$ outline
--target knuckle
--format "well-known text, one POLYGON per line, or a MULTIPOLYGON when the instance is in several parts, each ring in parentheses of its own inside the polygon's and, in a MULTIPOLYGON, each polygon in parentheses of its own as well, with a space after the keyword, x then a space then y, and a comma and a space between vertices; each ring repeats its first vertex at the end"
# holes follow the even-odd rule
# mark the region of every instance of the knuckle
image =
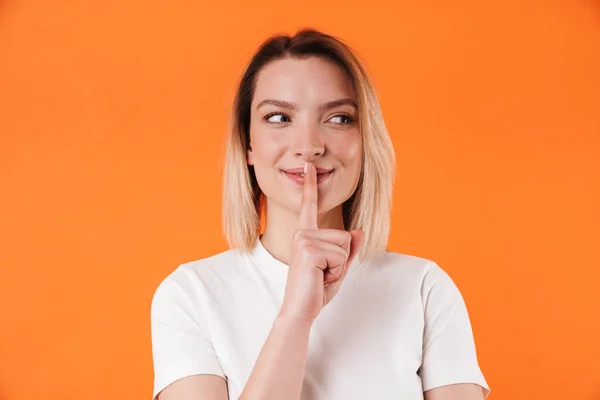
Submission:
POLYGON ((350 251, 347 249, 343 248, 342 251, 343 249, 343 256, 345 260, 348 259, 349 255, 350 255, 350 251))
POLYGON ((349 243, 352 237, 350 233, 347 231, 343 231, 343 238, 346 243, 349 243))
POLYGON ((303 250, 307 255, 310 258, 314 257, 317 253, 318 254, 315 247, 310 241, 306 240, 305 240, 303 244, 303 250))
POLYGON ((341 248, 342 252, 341 253, 341 257, 343 258, 344 262, 345 262, 349 255, 349 251, 343 248, 341 248))
POLYGON ((304 235, 299 239, 298 243, 300 247, 306 250, 310 249, 313 247, 312 242, 308 236, 304 235))

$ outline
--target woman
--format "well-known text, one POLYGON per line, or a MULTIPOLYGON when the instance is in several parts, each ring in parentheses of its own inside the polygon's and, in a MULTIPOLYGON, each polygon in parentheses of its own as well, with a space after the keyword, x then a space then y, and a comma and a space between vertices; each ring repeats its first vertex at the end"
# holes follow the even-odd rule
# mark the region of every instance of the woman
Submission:
POLYGON ((189 400, 375 399, 480 400, 490 391, 478 365, 471 327, 464 301, 450 277, 431 260, 387 251, 394 161, 393 150, 374 91, 354 52, 337 38, 307 28, 292 36, 273 36, 260 47, 245 70, 234 101, 228 145, 224 187, 224 230, 232 249, 209 258, 181 265, 159 285, 152 302, 152 335, 155 376, 154 396, 164 400, 189 400), (266 223, 261 234, 261 215, 266 223))

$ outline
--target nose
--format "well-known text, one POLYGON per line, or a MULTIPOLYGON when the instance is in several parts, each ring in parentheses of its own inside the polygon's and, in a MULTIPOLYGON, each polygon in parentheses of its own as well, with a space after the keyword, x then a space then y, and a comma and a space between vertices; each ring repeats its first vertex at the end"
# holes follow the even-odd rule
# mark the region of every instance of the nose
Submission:
POLYGON ((314 127, 315 128, 302 128, 294 134, 295 138, 292 149, 295 155, 302 158, 307 161, 312 161, 315 157, 319 157, 323 155, 325 151, 325 146, 322 134, 318 128, 314 127))

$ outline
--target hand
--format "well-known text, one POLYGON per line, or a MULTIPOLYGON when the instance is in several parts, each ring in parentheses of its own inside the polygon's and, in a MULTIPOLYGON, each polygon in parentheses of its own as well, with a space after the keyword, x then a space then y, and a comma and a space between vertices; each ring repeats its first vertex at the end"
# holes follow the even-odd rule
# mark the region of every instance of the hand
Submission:
POLYGON ((298 228, 293 237, 290 266, 285 294, 280 314, 313 322, 323 307, 329 303, 338 292, 349 266, 356 255, 363 241, 363 234, 361 230, 348 231, 331 229, 319 229, 317 225, 318 197, 316 168, 308 161, 304 181, 301 206, 299 217, 298 228))

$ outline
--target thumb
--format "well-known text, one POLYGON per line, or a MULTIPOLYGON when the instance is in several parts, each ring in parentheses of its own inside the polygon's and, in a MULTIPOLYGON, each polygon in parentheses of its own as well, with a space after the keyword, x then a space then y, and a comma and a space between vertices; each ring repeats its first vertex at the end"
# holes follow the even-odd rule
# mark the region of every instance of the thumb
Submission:
POLYGON ((362 230, 358 229, 349 232, 351 237, 350 249, 350 253, 346 264, 349 266, 352 262, 360 249, 363 243, 364 239, 364 234, 362 230))

